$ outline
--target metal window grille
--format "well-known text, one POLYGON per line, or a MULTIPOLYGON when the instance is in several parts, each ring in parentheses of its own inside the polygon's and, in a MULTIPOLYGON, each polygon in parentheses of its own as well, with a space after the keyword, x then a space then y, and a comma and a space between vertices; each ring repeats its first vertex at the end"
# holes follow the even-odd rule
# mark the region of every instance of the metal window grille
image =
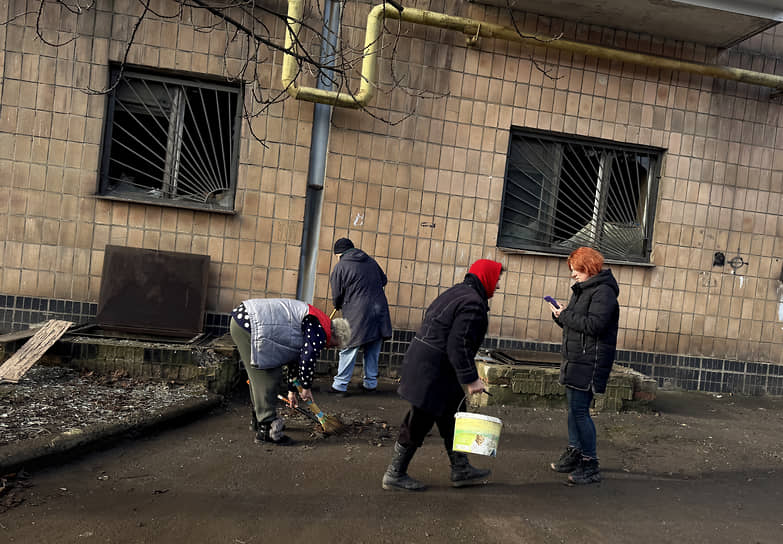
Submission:
MULTIPOLYGON (((99 193, 103 196, 177 206, 225 211, 233 211, 236 184, 241 104, 240 88, 205 81, 152 74, 126 69, 109 98, 99 193)), ((114 69, 112 81, 118 72, 114 69)))
POLYGON ((571 137, 529 129, 512 129, 508 154, 498 242, 498 247, 554 254, 567 254, 579 246, 589 246, 601 251, 607 259, 634 262, 648 262, 651 249, 652 230, 661 160, 663 149, 616 143, 603 140, 571 137))

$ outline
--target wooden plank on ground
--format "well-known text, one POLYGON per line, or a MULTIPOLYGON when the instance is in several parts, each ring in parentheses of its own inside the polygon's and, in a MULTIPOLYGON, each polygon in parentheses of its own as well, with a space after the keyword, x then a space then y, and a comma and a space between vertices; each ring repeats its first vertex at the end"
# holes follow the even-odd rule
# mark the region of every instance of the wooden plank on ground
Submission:
POLYGON ((44 353, 73 325, 72 321, 50 320, 36 331, 32 337, 0 367, 0 383, 8 382, 17 383, 30 367, 38 361, 44 353))

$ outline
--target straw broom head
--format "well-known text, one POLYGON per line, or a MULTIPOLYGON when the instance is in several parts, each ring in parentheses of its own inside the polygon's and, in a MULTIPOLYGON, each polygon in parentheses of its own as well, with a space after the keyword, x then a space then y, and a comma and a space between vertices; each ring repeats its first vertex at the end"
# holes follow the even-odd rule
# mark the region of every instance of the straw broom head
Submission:
POLYGON ((343 424, 340 420, 336 415, 328 415, 324 414, 322 418, 319 418, 319 422, 320 422, 323 428, 326 433, 334 434, 342 432, 345 428, 343 424))
MULTIPOLYGON (((343 430, 344 426, 338 417, 334 415, 328 415, 323 412, 313 400, 304 400, 310 410, 314 413, 326 433, 337 433, 343 430)), ((299 391, 301 396, 303 389, 297 378, 293 383, 299 391)))

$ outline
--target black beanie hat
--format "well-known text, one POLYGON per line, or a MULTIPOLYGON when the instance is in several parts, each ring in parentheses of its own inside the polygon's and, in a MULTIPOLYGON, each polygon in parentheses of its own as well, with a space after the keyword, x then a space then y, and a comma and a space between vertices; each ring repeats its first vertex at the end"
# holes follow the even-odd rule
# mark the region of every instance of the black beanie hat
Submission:
POLYGON ((340 238, 335 242, 334 247, 334 254, 338 255, 343 253, 348 250, 354 248, 354 245, 350 239, 346 238, 340 238))

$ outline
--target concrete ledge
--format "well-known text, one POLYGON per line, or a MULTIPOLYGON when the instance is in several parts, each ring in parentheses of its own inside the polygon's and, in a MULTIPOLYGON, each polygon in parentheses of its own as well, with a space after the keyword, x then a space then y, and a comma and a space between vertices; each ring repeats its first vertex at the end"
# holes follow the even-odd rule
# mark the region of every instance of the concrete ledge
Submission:
POLYGON ((150 415, 141 414, 129 421, 91 426, 83 429, 66 431, 56 435, 26 440, 0 448, 0 475, 11 473, 22 469, 29 470, 66 461, 84 453, 108 447, 122 439, 152 433, 194 419, 219 406, 224 398, 220 395, 206 393, 201 396, 172 406, 159 413, 150 415))
MULTIPOLYGON (((485 358, 476 360, 479 375, 487 386, 487 390, 491 395, 476 395, 471 398, 471 404, 475 407, 503 404, 528 406, 557 407, 566 407, 565 387, 559 384, 559 366, 548 365, 540 366, 503 363, 485 358)), ((611 373, 605 394, 595 396, 592 407, 596 411, 604 411, 647 410, 655 399, 657 391, 657 381, 627 367, 615 364, 611 373)), ((541 361, 547 363, 552 361, 541 361)))
MULTIPOLYGON (((130 377, 202 384, 212 393, 226 395, 240 383, 242 373, 236 349, 229 335, 212 339, 206 344, 169 343, 110 337, 83 336, 72 334, 66 334, 40 358, 43 363, 58 366, 67 366, 84 371, 92 371, 107 375, 120 371, 130 377)), ((19 349, 35 330, 31 329, 0 336, 0 363, 19 349)))

